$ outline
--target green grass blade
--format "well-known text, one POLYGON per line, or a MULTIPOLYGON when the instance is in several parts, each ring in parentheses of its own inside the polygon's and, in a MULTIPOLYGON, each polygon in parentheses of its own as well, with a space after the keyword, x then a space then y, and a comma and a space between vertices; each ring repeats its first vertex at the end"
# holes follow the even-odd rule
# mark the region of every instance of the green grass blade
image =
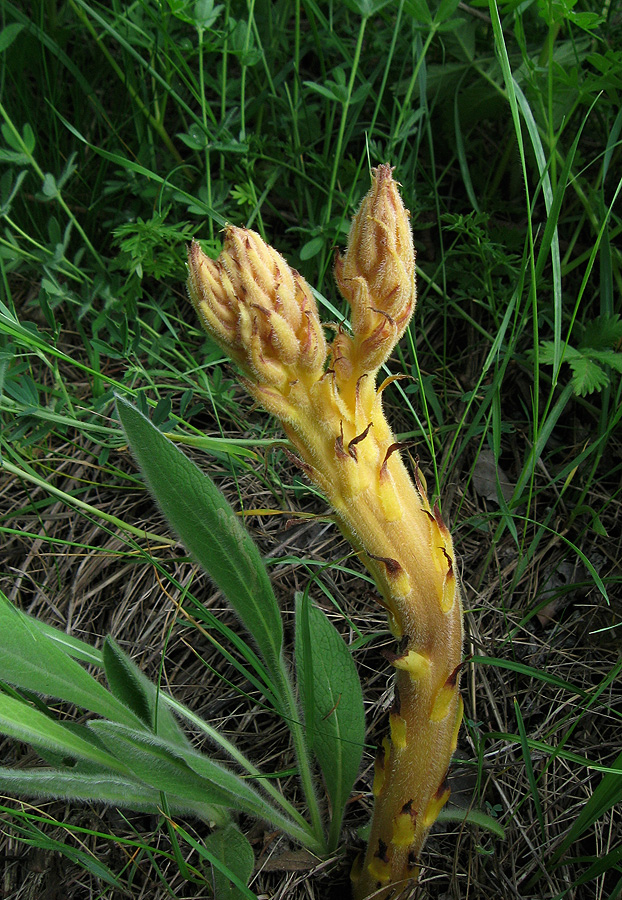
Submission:
POLYGON ((545 839, 546 835, 545 823, 540 800, 538 788, 528 743, 527 733, 518 701, 514 697, 514 707, 522 749, 526 772, 531 794, 534 804, 542 838, 545 839))
POLYGON ((610 768, 617 771, 605 773, 568 832, 553 857, 553 863, 557 863, 573 843, 579 839, 593 824, 622 801, 622 753, 617 756, 610 768))
MULTIPOLYGON (((199 857, 207 861, 225 877, 238 890, 238 895, 246 900, 257 900, 257 896, 243 881, 238 874, 238 864, 231 866, 220 857, 219 852, 214 852, 210 845, 209 837, 204 843, 199 842, 185 829, 176 823, 175 830, 195 851, 199 857)), ((216 893, 213 900, 220 900, 220 896, 216 893)))

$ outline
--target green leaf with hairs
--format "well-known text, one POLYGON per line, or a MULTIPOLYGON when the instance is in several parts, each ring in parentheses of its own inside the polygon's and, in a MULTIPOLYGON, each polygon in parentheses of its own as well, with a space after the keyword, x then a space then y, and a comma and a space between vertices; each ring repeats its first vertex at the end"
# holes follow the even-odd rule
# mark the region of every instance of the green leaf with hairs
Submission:
POLYGON ((78 759, 112 771, 127 774, 127 768, 122 761, 102 749, 95 738, 92 743, 33 707, 26 702, 0 693, 0 733, 66 757, 78 759))
POLYGON ((248 896, 248 891, 244 891, 227 875, 226 871, 234 875, 241 885, 247 885, 254 868, 254 854, 249 841, 232 822, 215 830, 204 840, 204 848, 215 857, 212 866, 213 883, 215 900, 242 900, 248 896))
POLYGON ((129 708, 123 704, 90 675, 82 666, 68 655, 59 644, 52 640, 34 625, 32 619, 21 612, 0 596, 0 680, 29 691, 69 702, 105 717, 132 725, 138 725, 139 721, 129 708))
POLYGON ((125 705, 130 708, 141 721, 153 732, 185 747, 189 746, 188 740, 157 688, 109 635, 104 641, 103 660, 106 676, 113 694, 125 705))
POLYGON ((204 802, 212 807, 211 818, 220 825, 230 820, 225 810, 237 810, 270 822, 283 830, 292 830, 292 821, 268 802, 245 778, 241 777, 224 765, 190 748, 185 748, 159 737, 114 723, 97 720, 93 720, 88 725, 110 752, 116 755, 136 777, 152 787, 170 794, 172 802, 204 802))
POLYGON ((360 766, 365 734, 364 708, 360 680, 349 650, 341 636, 322 611, 310 605, 307 597, 299 594, 296 598, 296 667, 305 721, 307 740, 319 763, 331 802, 332 816, 329 846, 336 844, 344 808, 360 766))
POLYGON ((279 693, 273 682, 282 684, 283 672, 281 658, 283 631, 280 611, 264 565, 257 548, 229 504, 213 482, 134 407, 122 398, 117 397, 117 410, 129 443, 148 485, 171 526, 193 556, 223 592, 234 610, 254 640, 268 668, 264 676, 271 691, 279 693))

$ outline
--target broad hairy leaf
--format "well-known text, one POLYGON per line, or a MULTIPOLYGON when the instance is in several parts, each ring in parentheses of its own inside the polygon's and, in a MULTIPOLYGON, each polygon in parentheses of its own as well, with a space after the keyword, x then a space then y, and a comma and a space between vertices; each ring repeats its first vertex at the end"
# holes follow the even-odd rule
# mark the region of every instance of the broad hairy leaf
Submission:
POLYGON ((244 779, 222 764, 214 761, 205 755, 155 736, 114 723, 95 720, 89 723, 90 727, 112 753, 118 756, 137 777, 154 788, 167 792, 171 797, 208 804, 212 807, 212 819, 222 824, 230 818, 223 813, 225 809, 245 812, 270 822, 287 830, 291 823, 289 819, 276 809, 244 779))
POLYGON ((215 808, 235 808, 235 798, 214 779, 210 782, 193 771, 179 754, 179 748, 153 736, 106 721, 94 720, 88 724, 93 732, 116 757, 139 779, 150 787, 186 801, 200 801, 214 808, 214 820, 226 821, 228 817, 216 812, 215 808))
POLYGON ((93 678, 80 664, 73 659, 56 643, 34 626, 31 619, 0 596, 0 679, 20 688, 66 701, 110 719, 121 721, 133 725, 138 725, 139 721, 129 708, 122 703, 93 678))
POLYGON ((225 869, 232 873, 243 885, 247 885, 254 868, 254 853, 248 840, 233 823, 229 823, 223 827, 216 829, 204 840, 204 847, 214 858, 212 865, 214 896, 215 900, 242 900, 248 896, 247 892, 241 890, 225 873, 225 869))
POLYGON ((129 443, 149 487, 171 526, 193 556, 219 587, 254 640, 271 674, 281 681, 281 653, 283 633, 280 611, 265 568, 257 548, 227 501, 210 478, 191 461, 135 408, 124 399, 117 397, 118 413, 129 443))
POLYGON ((333 812, 331 835, 337 834, 345 805, 358 772, 362 755, 365 731, 364 711, 361 685, 351 654, 341 636, 322 611, 310 605, 307 597, 299 594, 296 598, 296 666, 308 742, 316 756, 324 777, 333 812))
POLYGON ((183 746, 189 746, 188 740, 172 713, 159 694, 157 687, 147 678, 130 658, 116 643, 111 637, 107 636, 104 644, 103 659, 106 676, 113 694, 133 711, 136 715, 152 731, 183 746))
POLYGON ((127 773, 127 767, 117 758, 101 749, 95 741, 91 743, 42 712, 32 707, 25 702, 0 693, 0 733, 18 740, 47 749, 64 757, 76 758, 116 772, 127 773))
POLYGON ((13 794, 94 802, 98 802, 141 811, 157 812, 160 804, 160 792, 149 788, 143 783, 117 775, 95 774, 45 768, 35 768, 27 770, 0 767, 0 788, 13 794))

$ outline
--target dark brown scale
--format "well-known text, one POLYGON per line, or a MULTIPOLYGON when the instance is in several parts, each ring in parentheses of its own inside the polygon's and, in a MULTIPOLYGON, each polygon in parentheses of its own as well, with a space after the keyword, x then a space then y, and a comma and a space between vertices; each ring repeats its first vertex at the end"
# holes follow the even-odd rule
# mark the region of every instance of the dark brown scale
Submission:
POLYGON ((289 460, 306 474, 310 478, 313 476, 314 470, 312 466, 304 461, 287 449, 288 448, 282 447, 283 451, 289 460))
POLYGON ((434 504, 433 511, 435 520, 441 532, 446 535, 449 535, 449 531, 442 518, 439 504, 437 499, 434 504))
POLYGON ((387 557, 383 557, 368 553, 367 555, 374 560, 385 563, 389 576, 393 577, 397 577, 402 570, 402 567, 397 560, 387 557))
MULTIPOLYGON (((401 705, 401 700, 398 686, 395 684, 394 693, 394 698, 392 707, 391 712, 397 714, 395 715, 400 715, 401 705)), ((411 803, 413 801, 408 801, 411 803)))
POLYGON ((353 459, 357 460, 357 456, 356 452, 355 445, 365 439, 374 422, 370 422, 363 432, 351 440, 348 445, 348 452, 353 459))
POLYGON ((452 688, 456 686, 459 674, 461 670, 464 665, 464 662, 460 662, 454 669, 448 677, 445 683, 445 687, 450 687, 452 688))
POLYGON ((449 768, 448 768, 445 773, 434 795, 435 799, 440 799, 446 792, 449 788, 448 778, 449 768))
POLYGON ((344 450, 344 445, 343 432, 335 440, 335 452, 336 456, 340 459, 348 459, 349 457, 348 453, 344 450))
POLYGON ((389 862, 388 852, 388 846, 380 837, 378 840, 378 849, 375 854, 382 862, 387 863, 389 862))
POLYGON ((450 555, 447 551, 445 547, 441 547, 441 549, 447 560, 448 564, 448 574, 453 574, 453 561, 450 555))
POLYGON ((379 314, 385 317, 389 322, 393 326, 395 326, 395 321, 386 311, 378 309, 373 307, 369 307, 370 310, 379 314))
POLYGON ((389 446, 386 452, 383 462, 381 466, 380 473, 381 479, 386 472, 387 468, 387 464, 390 457, 394 452, 399 451, 406 448, 408 444, 404 442, 395 442, 389 446))

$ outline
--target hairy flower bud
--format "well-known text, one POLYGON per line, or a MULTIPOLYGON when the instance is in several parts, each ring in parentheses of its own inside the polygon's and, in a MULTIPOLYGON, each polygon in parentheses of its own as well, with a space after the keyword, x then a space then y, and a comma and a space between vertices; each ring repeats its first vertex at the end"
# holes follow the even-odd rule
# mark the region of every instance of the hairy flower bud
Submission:
POLYGON ((338 256, 335 265, 335 277, 342 294, 351 306, 351 319, 356 342, 351 355, 359 373, 376 369, 384 363, 407 327, 414 310, 416 300, 415 277, 415 255, 408 213, 403 204, 389 165, 379 165, 373 172, 372 186, 363 200, 350 229, 347 251, 343 257, 338 256))
POLYGON ((307 284, 297 271, 290 268, 282 256, 264 242, 259 235, 250 230, 227 226, 222 253, 215 262, 205 256, 196 242, 191 245, 188 256, 189 277, 188 282, 189 295, 205 328, 258 383, 280 387, 305 372, 318 376, 322 375, 327 349, 315 301, 307 284))

